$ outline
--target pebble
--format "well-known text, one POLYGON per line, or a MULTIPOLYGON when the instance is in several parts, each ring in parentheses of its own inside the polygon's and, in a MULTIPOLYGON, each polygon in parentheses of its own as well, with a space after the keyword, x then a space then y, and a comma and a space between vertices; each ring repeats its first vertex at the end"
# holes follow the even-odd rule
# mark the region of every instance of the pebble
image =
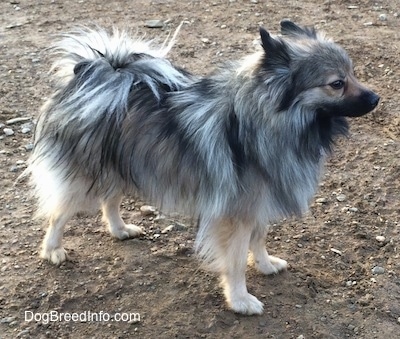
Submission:
POLYGON ((342 194, 340 194, 336 196, 336 199, 340 202, 342 202, 346 200, 346 195, 342 194))
POLYGON ((30 144, 26 144, 24 147, 26 151, 31 151, 32 150, 34 146, 33 143, 28 143, 30 144))
POLYGON ((154 215, 156 211, 156 208, 152 206, 148 205, 144 205, 140 207, 141 214, 144 216, 154 215))
POLYGON ((15 317, 8 316, 10 317, 5 317, 1 319, 0 318, 0 323, 12 323, 15 319, 15 317))
POLYGON ((400 317, 399 318, 398 316, 397 321, 400 325, 400 317))
POLYGON ((334 253, 340 255, 342 255, 342 251, 338 250, 334 248, 329 249, 334 253))
POLYGON ((22 337, 23 336, 29 334, 30 330, 29 329, 25 329, 27 330, 24 330, 20 332, 16 335, 16 338, 22 337))
POLYGON ((3 131, 6 136, 10 136, 14 135, 14 131, 10 128, 4 128, 3 131))
POLYGON ((183 231, 187 229, 187 226, 181 223, 177 222, 175 222, 174 227, 175 230, 179 231, 183 231))
POLYGON ((358 212, 358 208, 354 207, 350 207, 348 210, 351 212, 358 212))
POLYGON ((173 225, 170 225, 163 229, 161 232, 163 234, 167 233, 173 230, 175 225, 171 224, 173 225))
POLYGON ((385 14, 380 14, 379 16, 379 20, 382 21, 387 21, 387 15, 385 14))
POLYGON ((386 240, 384 236, 376 236, 376 240, 379 242, 385 242, 385 240, 386 240))
POLYGON ((211 42, 210 41, 208 38, 202 38, 201 40, 202 42, 207 44, 211 42))
POLYGON ((304 335, 300 335, 296 338, 299 339, 304 339, 305 338, 304 335))
POLYGON ((146 27, 151 28, 163 28, 164 26, 164 22, 161 20, 155 19, 157 20, 147 20, 145 24, 146 27))
POLYGON ((327 202, 327 199, 325 198, 317 198, 316 201, 316 203, 321 203, 322 204, 327 202))
POLYGON ((372 270, 372 273, 378 275, 382 274, 386 271, 385 270, 384 268, 379 266, 375 266, 372 270))

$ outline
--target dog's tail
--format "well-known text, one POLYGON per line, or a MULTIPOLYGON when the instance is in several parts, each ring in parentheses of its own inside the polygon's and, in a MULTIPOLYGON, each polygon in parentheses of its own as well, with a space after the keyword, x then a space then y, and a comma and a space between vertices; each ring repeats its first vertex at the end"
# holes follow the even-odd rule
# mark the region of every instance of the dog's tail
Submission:
MULTIPOLYGON (((175 68, 164 58, 173 45, 182 23, 170 39, 166 40, 160 48, 153 48, 151 42, 140 39, 133 40, 129 37, 127 32, 115 29, 110 33, 100 28, 93 29, 83 28, 64 36, 62 40, 54 46, 53 50, 58 57, 52 68, 56 77, 58 92, 53 98, 53 103, 63 104, 61 111, 70 115, 67 119, 77 119, 83 122, 90 120, 96 112, 111 112, 118 115, 120 111, 126 111, 130 91, 144 86, 150 89, 156 98, 161 99, 160 90, 167 88, 171 90, 182 88, 188 80, 187 74, 175 68)), ((60 122, 59 114, 56 121, 60 122)))

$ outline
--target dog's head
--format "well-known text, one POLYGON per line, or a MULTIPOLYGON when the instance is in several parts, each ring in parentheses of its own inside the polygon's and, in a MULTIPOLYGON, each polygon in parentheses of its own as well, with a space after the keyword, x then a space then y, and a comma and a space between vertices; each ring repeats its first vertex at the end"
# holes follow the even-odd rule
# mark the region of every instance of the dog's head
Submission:
POLYGON ((301 103, 317 113, 329 116, 345 116, 352 117, 361 116, 373 110, 379 102, 379 96, 361 84, 354 75, 352 62, 347 53, 339 46, 311 27, 301 27, 290 21, 285 20, 281 22, 282 37, 272 37, 265 29, 260 28, 261 41, 265 53, 261 63, 261 73, 269 79, 273 78, 280 82, 285 89, 279 103, 279 110, 287 110, 293 105, 301 103))

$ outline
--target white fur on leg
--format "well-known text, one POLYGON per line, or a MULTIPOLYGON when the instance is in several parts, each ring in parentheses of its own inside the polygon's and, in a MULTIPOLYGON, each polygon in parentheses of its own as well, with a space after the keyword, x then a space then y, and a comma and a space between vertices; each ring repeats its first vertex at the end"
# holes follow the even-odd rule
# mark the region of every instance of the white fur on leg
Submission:
POLYGON ((227 274, 222 277, 222 284, 224 291, 225 297, 229 307, 235 312, 248 315, 259 314, 263 314, 263 303, 259 301, 256 297, 249 293, 248 293, 245 280, 245 275, 238 272, 233 273, 235 274, 227 274))
POLYGON ((64 215, 50 220, 50 225, 47 230, 46 235, 43 241, 41 255, 40 253, 40 257, 58 266, 62 263, 68 259, 67 253, 62 246, 63 229, 66 223, 69 219, 70 216, 64 215))
POLYGON ((49 249, 43 248, 40 255, 41 258, 47 260, 51 263, 57 266, 61 265, 62 263, 66 261, 68 257, 67 254, 66 250, 62 247, 54 249, 49 249))
POLYGON ((121 201, 122 197, 114 197, 103 202, 103 218, 108 225, 111 234, 118 239, 122 240, 139 236, 143 233, 143 230, 139 227, 135 225, 131 224, 126 225, 121 217, 119 212, 119 208, 121 201))
POLYGON ((288 263, 284 260, 274 256, 269 255, 265 247, 264 242, 264 238, 265 232, 257 228, 253 233, 250 242, 250 248, 252 256, 252 259, 257 270, 262 273, 266 275, 275 274, 287 268, 288 263))
POLYGON ((140 236, 142 233, 143 235, 143 230, 139 227, 135 225, 131 224, 125 224, 119 225, 115 223, 111 224, 109 224, 109 228, 112 235, 118 239, 123 240, 140 236))
POLYGON ((236 224, 232 219, 212 220, 205 221, 203 218, 197 240, 197 246, 198 252, 205 260, 209 267, 221 273, 221 281, 227 303, 230 309, 235 312, 248 315, 255 314, 261 314, 263 311, 263 304, 254 296, 248 293, 246 285, 246 277, 245 277, 250 238, 252 233, 251 226, 244 224, 236 224))
POLYGON ((283 270, 287 269, 288 263, 284 260, 277 257, 266 254, 266 255, 258 258, 258 259, 254 258, 254 254, 253 253, 253 258, 254 264, 257 270, 265 275, 276 274, 283 270))

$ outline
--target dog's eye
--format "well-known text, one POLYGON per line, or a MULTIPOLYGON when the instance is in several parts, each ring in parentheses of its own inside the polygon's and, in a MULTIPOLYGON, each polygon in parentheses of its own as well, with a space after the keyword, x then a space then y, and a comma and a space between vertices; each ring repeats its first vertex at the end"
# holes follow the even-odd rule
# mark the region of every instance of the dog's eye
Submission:
POLYGON ((338 90, 343 88, 344 86, 344 81, 342 80, 337 80, 329 84, 333 89, 338 90))

